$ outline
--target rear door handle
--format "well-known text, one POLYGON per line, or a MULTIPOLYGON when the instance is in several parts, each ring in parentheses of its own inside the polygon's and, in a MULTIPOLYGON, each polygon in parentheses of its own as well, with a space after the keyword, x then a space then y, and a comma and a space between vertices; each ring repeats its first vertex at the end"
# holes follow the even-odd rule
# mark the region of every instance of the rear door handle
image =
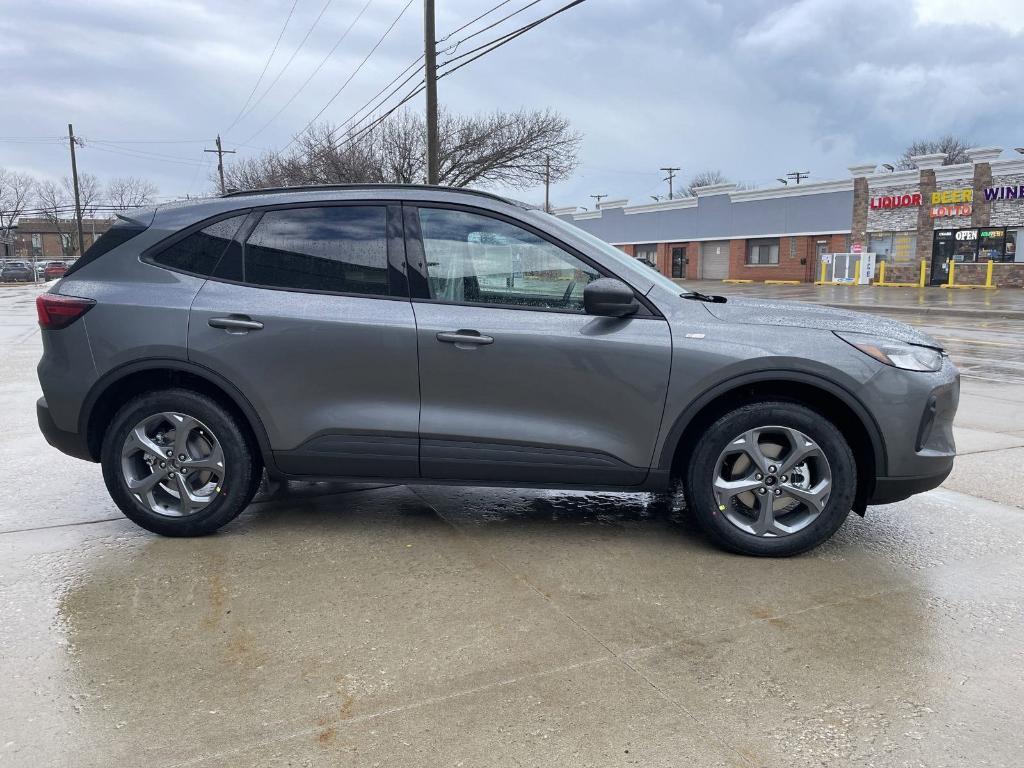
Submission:
POLYGON ((226 317, 214 317, 207 320, 210 327, 223 329, 232 332, 246 332, 256 330, 261 330, 264 326, 262 322, 256 321, 245 315, 233 315, 226 317))
POLYGON ((488 345, 494 342, 493 336, 481 335, 478 331, 462 329, 452 332, 441 332, 437 333, 436 337, 438 341, 446 343, 473 345, 488 345))

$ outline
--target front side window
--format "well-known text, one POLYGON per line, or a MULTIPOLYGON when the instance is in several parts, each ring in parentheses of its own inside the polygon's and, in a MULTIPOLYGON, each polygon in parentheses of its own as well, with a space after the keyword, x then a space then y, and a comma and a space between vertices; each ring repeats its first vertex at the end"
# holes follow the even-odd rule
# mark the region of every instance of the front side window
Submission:
POLYGON ((444 301, 474 304, 493 304, 583 312, 583 291, 587 284, 601 276, 596 270, 559 247, 520 227, 482 215, 457 210, 420 208, 419 213, 431 298, 444 301))
POLYGON ((375 206, 327 206, 268 211, 261 218, 245 244, 243 281, 249 284, 279 288, 379 295, 388 295, 386 208, 375 206))
POLYGON ((212 275, 219 261, 232 242, 246 216, 242 214, 218 221, 177 241, 153 257, 153 261, 160 265, 205 276, 212 275))
POLYGON ((761 240, 752 240, 748 242, 747 259, 747 264, 752 265, 775 265, 779 263, 779 243, 778 239, 765 239, 761 240))

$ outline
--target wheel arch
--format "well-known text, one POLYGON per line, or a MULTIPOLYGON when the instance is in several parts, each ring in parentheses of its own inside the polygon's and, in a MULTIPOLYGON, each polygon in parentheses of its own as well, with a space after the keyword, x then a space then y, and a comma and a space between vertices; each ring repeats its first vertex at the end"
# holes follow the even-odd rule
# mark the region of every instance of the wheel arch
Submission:
POLYGON ((851 393, 839 385, 815 375, 796 371, 765 371, 735 377, 719 384, 695 399, 674 422, 664 442, 659 463, 660 468, 670 470, 673 477, 682 477, 682 469, 687 465, 698 435, 723 414, 739 406, 766 400, 781 400, 809 407, 835 423, 849 443, 857 461, 858 486, 853 510, 862 514, 873 491, 876 477, 885 475, 887 465, 884 442, 878 425, 864 405, 851 393))
POLYGON ((93 385, 83 403, 79 418, 79 429, 86 437, 87 450, 91 459, 98 462, 103 436, 110 420, 119 407, 129 398, 141 393, 174 387, 183 387, 203 393, 217 401, 237 417, 241 427, 258 448, 263 464, 273 474, 277 474, 269 439, 262 421, 250 402, 234 385, 212 370, 188 361, 168 359, 149 359, 124 365, 107 373, 93 385))

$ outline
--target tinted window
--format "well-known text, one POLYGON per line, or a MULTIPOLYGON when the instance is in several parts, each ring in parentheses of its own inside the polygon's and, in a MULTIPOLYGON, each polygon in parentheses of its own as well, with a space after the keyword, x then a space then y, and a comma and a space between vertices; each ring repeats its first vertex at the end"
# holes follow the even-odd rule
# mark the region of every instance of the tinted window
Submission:
POLYGON ((574 311, 583 311, 583 290, 588 282, 601 276, 596 270, 555 245, 518 226, 477 214, 454 210, 421 208, 419 213, 430 288, 432 298, 463 303, 515 305, 574 311))
POLYGON ((282 288, 380 295, 387 295, 386 208, 371 206, 337 206, 267 211, 246 242, 244 260, 244 281, 251 284, 282 288))
POLYGON ((245 218, 245 213, 218 221, 176 242, 153 257, 155 263, 174 269, 178 269, 207 276, 211 276, 221 257, 231 243, 245 218))

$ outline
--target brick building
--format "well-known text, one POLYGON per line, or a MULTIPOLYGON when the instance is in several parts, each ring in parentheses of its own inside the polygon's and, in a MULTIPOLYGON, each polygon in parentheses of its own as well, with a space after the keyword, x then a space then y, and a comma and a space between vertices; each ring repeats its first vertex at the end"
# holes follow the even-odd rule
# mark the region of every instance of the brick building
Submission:
POLYGON ((740 190, 730 183, 698 188, 695 196, 633 206, 626 199, 601 202, 596 210, 576 214, 576 209, 555 209, 553 213, 623 249, 627 254, 653 262, 665 275, 680 279, 818 280, 822 261, 851 251, 869 253, 887 264, 887 280, 917 281, 923 259, 929 284, 946 281, 950 262, 956 262, 956 282, 982 282, 991 260, 995 285, 1020 286, 1024 283, 1024 253, 1016 248, 1024 238, 1024 158, 1000 159, 1001 148, 969 149, 970 163, 943 166, 943 155, 916 156, 916 169, 880 173, 874 164, 850 166, 851 178, 753 190, 740 190))
MULTIPOLYGON (((76 236, 76 225, 74 219, 64 219, 57 223, 45 218, 30 218, 22 217, 18 221, 13 233, 13 258, 27 259, 61 260, 78 257, 79 253, 75 246, 76 236)), ((83 218, 83 236, 86 249, 101 235, 109 229, 112 223, 110 219, 83 218)))

